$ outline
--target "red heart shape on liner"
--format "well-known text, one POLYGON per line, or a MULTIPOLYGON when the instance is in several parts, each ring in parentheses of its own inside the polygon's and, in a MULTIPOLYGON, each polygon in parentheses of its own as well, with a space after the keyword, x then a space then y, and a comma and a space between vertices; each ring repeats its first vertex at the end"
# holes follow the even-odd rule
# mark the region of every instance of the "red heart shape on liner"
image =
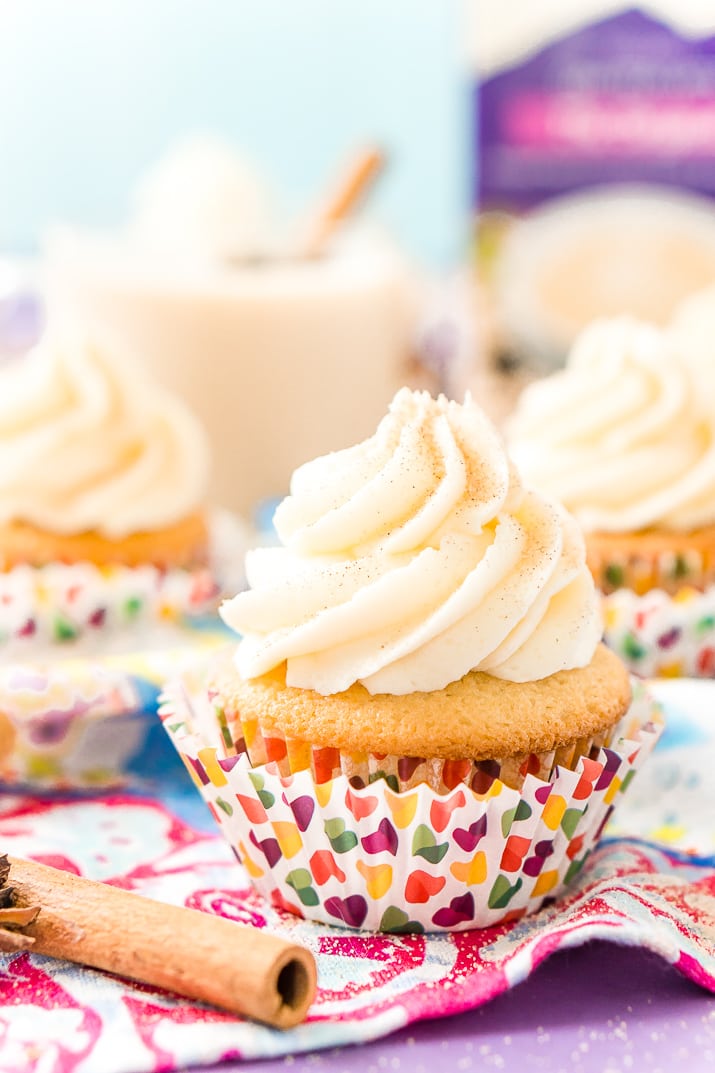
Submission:
POLYGON ((376 797, 370 796, 360 796, 353 793, 349 787, 346 792, 345 802, 356 820, 363 818, 372 814, 378 806, 378 801, 376 797))
POLYGON ((448 825, 451 815, 456 809, 464 806, 466 800, 463 792, 459 791, 449 798, 442 801, 435 800, 432 804, 430 810, 430 821, 433 827, 436 831, 441 833, 448 825))
POLYGON ((285 898, 278 889, 274 889, 271 893, 270 898, 271 903, 278 908, 302 918, 304 917, 303 911, 299 906, 285 898))
POLYGON ((428 902, 430 898, 439 893, 444 887, 447 881, 443 876, 435 877, 421 870, 415 870, 408 878, 405 888, 405 897, 408 902, 415 904, 428 902))
POLYGON ((442 780, 447 788, 451 790, 455 788, 466 780, 472 769, 472 761, 468 760, 445 760, 442 772, 442 780))
POLYGON ((508 837, 502 856, 500 866, 504 871, 511 872, 515 872, 520 870, 522 862, 530 846, 530 839, 522 836, 514 835, 508 837))
POLYGON ((316 884, 322 886, 329 878, 334 877, 341 883, 345 883, 346 875, 338 865, 331 851, 327 850, 318 850, 314 852, 309 861, 311 873, 316 884))
POLYGON ((237 793, 236 797, 244 812, 248 820, 252 823, 257 824, 265 822, 267 818, 267 814, 265 809, 261 803, 253 798, 237 793))

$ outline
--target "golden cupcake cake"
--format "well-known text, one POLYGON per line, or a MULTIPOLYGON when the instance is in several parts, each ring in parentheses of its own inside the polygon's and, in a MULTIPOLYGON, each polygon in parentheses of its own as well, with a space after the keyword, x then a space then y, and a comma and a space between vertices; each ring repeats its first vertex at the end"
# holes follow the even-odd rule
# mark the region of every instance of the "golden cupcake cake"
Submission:
POLYGON ((118 633, 151 623, 173 622, 203 607, 215 592, 209 569, 209 536, 204 500, 209 461, 205 435, 185 406, 145 375, 139 365, 95 338, 48 335, 28 356, 5 364, 0 371, 0 653, 33 653, 38 645, 97 638, 103 645, 118 633))
POLYGON ((495 430, 471 399, 462 404, 402 389, 372 438, 352 448, 316 459, 294 472, 290 492, 274 515, 281 546, 249 551, 246 564, 250 589, 223 603, 220 613, 242 638, 198 679, 176 682, 167 689, 164 724, 256 886, 281 908, 333 924, 390 931, 457 929, 486 925, 534 910, 576 877, 614 803, 657 736, 657 719, 647 701, 632 699, 630 679, 619 659, 599 643, 602 623, 578 525, 559 505, 524 487, 495 430))
POLYGON ((544 493, 558 497, 581 524, 585 534, 588 564, 604 597, 605 638, 636 672, 645 675, 713 675, 715 666, 715 379, 689 358, 672 334, 631 317, 596 321, 578 337, 564 369, 526 387, 508 425, 509 447, 526 481, 544 493))

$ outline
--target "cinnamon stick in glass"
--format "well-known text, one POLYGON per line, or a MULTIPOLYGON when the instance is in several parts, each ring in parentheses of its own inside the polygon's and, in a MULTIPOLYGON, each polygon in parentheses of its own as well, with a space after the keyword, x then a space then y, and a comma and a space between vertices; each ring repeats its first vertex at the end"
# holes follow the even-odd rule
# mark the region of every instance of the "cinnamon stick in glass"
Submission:
POLYGON ((356 207, 373 183, 384 165, 385 159, 381 150, 374 145, 362 150, 351 159, 336 186, 329 196, 324 199, 307 228, 301 243, 303 256, 308 258, 320 256, 330 238, 338 226, 354 213, 356 207))
POLYGON ((127 891, 27 860, 0 857, 0 949, 8 951, 23 949, 79 963, 171 991, 280 1028, 292 1027, 304 1019, 315 993, 317 969, 310 951, 265 932, 196 910, 164 904, 127 891))

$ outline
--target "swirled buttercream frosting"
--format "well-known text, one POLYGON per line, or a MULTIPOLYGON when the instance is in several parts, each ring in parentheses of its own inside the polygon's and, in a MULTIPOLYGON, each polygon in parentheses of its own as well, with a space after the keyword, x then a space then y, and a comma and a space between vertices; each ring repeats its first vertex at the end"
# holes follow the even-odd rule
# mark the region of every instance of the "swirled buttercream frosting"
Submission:
POLYGON ((256 549, 247 554, 246 571, 250 588, 222 605, 225 622, 243 635, 236 654, 237 669, 246 679, 258 676, 285 662, 287 684, 333 695, 360 681, 371 694, 440 690, 475 669, 511 681, 529 681, 590 662, 601 632, 593 583, 585 566, 583 541, 576 524, 560 506, 523 487, 494 428, 469 397, 463 404, 401 389, 373 437, 356 446, 311 461, 294 472, 288 497, 277 507, 274 522, 282 546, 256 549))
POLYGON ((526 481, 563 502, 587 532, 631 532, 651 528, 688 531, 715 523, 715 408, 710 378, 699 378, 665 333, 651 325, 627 317, 594 322, 578 337, 564 369, 525 388, 507 431, 511 452, 526 481))
POLYGON ((182 402, 151 381, 136 364, 92 341, 62 341, 48 337, 28 355, 9 364, 0 371, 0 523, 21 521, 58 534, 96 532, 112 540, 173 524, 201 506, 208 474, 208 447, 201 427, 182 402))

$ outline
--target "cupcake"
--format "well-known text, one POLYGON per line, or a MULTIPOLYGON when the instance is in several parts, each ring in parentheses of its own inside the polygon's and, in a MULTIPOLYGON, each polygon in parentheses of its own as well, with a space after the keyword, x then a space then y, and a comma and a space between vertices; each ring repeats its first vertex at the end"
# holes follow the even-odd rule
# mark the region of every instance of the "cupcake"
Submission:
POLYGON ((373 438, 355 447, 314 460, 294 472, 290 494, 276 510, 275 525, 282 546, 253 550, 246 559, 250 589, 222 604, 222 617, 242 638, 199 676, 174 683, 166 690, 164 724, 257 888, 284 909, 328 923, 388 931, 463 929, 517 918, 554 895, 578 873, 616 798, 658 734, 651 707, 632 697, 629 678, 619 659, 600 644, 601 620, 578 526, 560 506, 523 487, 492 426, 470 399, 462 405, 404 389, 397 394, 373 438))
POLYGON ((715 379, 685 354, 672 335, 646 323, 627 317, 593 322, 577 339, 564 369, 525 388, 507 428, 511 451, 527 483, 563 502, 585 531, 588 564, 604 599, 606 641, 622 655, 634 671, 644 675, 713 675, 715 669, 715 379))
POLYGON ((62 339, 48 335, 31 353, 0 368, 0 656, 7 659, 62 642, 100 638, 103 649, 116 634, 135 633, 141 625, 175 622, 204 607, 215 592, 208 567, 209 534, 203 498, 208 474, 208 453, 203 431, 184 405, 150 380, 126 355, 116 353, 95 339, 62 339))

